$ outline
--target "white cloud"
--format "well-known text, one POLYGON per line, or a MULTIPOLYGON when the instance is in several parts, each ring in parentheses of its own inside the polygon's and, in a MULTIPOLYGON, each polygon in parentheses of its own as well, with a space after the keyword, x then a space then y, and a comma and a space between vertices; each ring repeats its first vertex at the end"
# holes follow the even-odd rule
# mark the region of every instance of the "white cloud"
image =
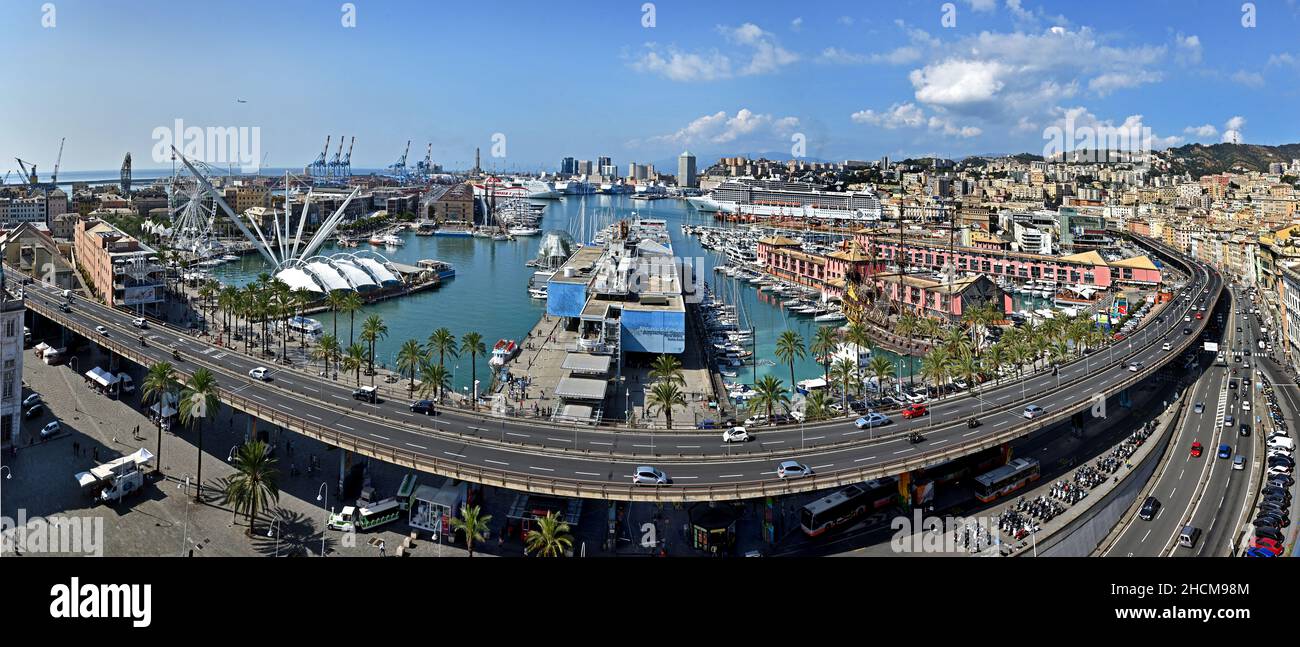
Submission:
POLYGON ((1181 32, 1176 35, 1175 41, 1177 50, 1177 59, 1179 63, 1186 64, 1197 64, 1201 62, 1203 52, 1201 43, 1198 36, 1194 35, 1184 36, 1181 32))
POLYGON ((925 123, 925 118, 922 110, 913 103, 896 103, 887 110, 879 113, 869 109, 853 113, 850 118, 855 122, 870 124, 893 130, 902 127, 914 128, 919 127, 925 123))
POLYGON ((1291 53, 1283 52, 1284 53, 1270 55, 1268 62, 1268 65, 1272 66, 1277 65, 1300 66, 1300 59, 1291 53))
POLYGON ((715 51, 704 54, 684 52, 670 47, 662 54, 651 46, 647 46, 649 49, 637 60, 632 63, 632 68, 638 71, 655 74, 674 81, 689 82, 710 81, 727 78, 732 75, 730 58, 715 51))
POLYGON ((1249 72, 1245 70, 1239 70, 1231 76, 1231 80, 1236 83, 1252 88, 1261 88, 1265 83, 1263 75, 1257 72, 1249 72))
POLYGON ((729 78, 735 75, 754 75, 774 72, 799 59, 798 55, 781 47, 772 34, 751 23, 745 23, 737 27, 718 26, 716 30, 736 48, 728 54, 715 49, 707 52, 689 52, 670 46, 662 48, 654 43, 646 43, 642 54, 629 65, 638 72, 655 74, 674 81, 687 82, 704 82, 729 78))
POLYGON ((742 108, 733 115, 728 115, 724 110, 695 119, 686 126, 671 134, 654 137, 649 140, 656 143, 670 143, 678 145, 689 145, 705 143, 718 144, 730 143, 749 138, 763 138, 767 139, 788 137, 799 125, 799 119, 795 117, 775 117, 769 114, 756 113, 746 108, 742 108))
POLYGON ((838 23, 844 26, 852 26, 855 21, 853 17, 845 15, 846 16, 840 16, 837 20, 838 23))
POLYGON ((911 72, 909 78, 915 90, 916 99, 924 103, 942 106, 956 106, 990 101, 1005 85, 1004 77, 1012 72, 1012 68, 995 61, 949 59, 911 72))
POLYGON ((958 126, 953 123, 951 119, 933 116, 928 120, 928 125, 931 130, 941 132, 945 135, 953 135, 965 138, 975 137, 982 134, 982 129, 972 126, 958 126))
POLYGON ((1079 149, 1100 150, 1142 150, 1149 146, 1151 150, 1158 150, 1181 144, 1185 139, 1178 136, 1160 136, 1145 124, 1142 114, 1131 115, 1118 125, 1109 119, 1102 120, 1082 106, 1067 108, 1056 106, 1050 112, 1052 118, 1044 132, 1044 139, 1049 144, 1044 148, 1047 155, 1079 149), (1060 143, 1064 143, 1064 151, 1047 150, 1060 143))
POLYGON ((996 10, 997 0, 966 0, 971 7, 972 10, 978 12, 990 12, 996 10))
POLYGON ((1136 70, 1132 72, 1109 72, 1095 77, 1088 82, 1088 89, 1099 96, 1104 96, 1116 90, 1121 89, 1137 87, 1143 84, 1157 82, 1161 79, 1161 75, 1157 72, 1142 70, 1136 70))
POLYGON ((803 17, 797 17, 791 21, 791 29, 797 32, 801 30, 803 23, 803 17))
POLYGON ((799 56, 781 47, 775 40, 774 36, 752 23, 745 23, 735 28, 720 26, 716 29, 730 41, 752 49, 752 56, 749 63, 740 69, 740 74, 744 75, 761 74, 773 72, 784 66, 797 61, 799 56))
POLYGON ((1210 124, 1206 124, 1199 126, 1190 126, 1184 129, 1184 133, 1194 136, 1199 139, 1213 139, 1218 137, 1219 133, 1218 129, 1214 126, 1210 124))
POLYGON ((1241 116, 1232 116, 1225 124, 1223 134, 1221 140, 1222 143, 1233 143, 1238 144, 1243 143, 1242 130, 1247 120, 1241 116))

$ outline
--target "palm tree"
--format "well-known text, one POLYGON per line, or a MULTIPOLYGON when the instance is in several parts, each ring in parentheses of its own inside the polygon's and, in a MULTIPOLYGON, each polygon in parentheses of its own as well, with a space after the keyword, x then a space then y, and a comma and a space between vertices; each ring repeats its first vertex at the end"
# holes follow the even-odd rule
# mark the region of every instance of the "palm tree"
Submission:
POLYGON ((422 346, 414 339, 407 339, 399 350, 396 359, 396 366, 400 372, 409 375, 410 379, 409 392, 414 393, 415 389, 415 374, 420 371, 422 364, 427 361, 427 356, 422 346))
POLYGON ((878 394, 882 396, 886 393, 885 384, 885 378, 893 374, 895 369, 895 364, 885 357, 880 355, 874 355, 867 366, 868 371, 876 377, 878 394))
POLYGON ((870 348, 871 342, 871 338, 864 324, 858 323, 851 323, 845 331, 845 341, 853 346, 857 355, 860 356, 864 348, 870 348))
POLYGON ((923 378, 941 388, 949 373, 948 363, 951 357, 947 350, 942 347, 935 347, 923 356, 920 370, 923 378))
POLYGON ((236 514, 242 511, 246 514, 249 524, 246 534, 251 537, 258 509, 267 509, 270 503, 278 501, 278 471, 275 467, 276 459, 268 454, 266 443, 260 441, 254 441, 240 446, 233 463, 235 474, 227 481, 225 489, 225 503, 231 505, 236 514))
POLYGON ((784 363, 788 363, 791 379, 791 383, 795 385, 794 368, 795 359, 802 359, 806 357, 805 341, 799 333, 793 330, 785 330, 778 338, 775 350, 776 357, 784 363))
POLYGON ((215 419, 221 404, 218 394, 218 385, 215 375, 205 368, 198 368, 187 381, 179 402, 180 421, 184 424, 195 426, 198 430, 197 443, 197 466, 195 500, 200 501, 202 486, 202 463, 203 419, 215 419))
POLYGON ((356 377, 356 383, 359 388, 360 385, 360 376, 361 368, 366 365, 367 356, 365 347, 359 344, 354 343, 347 348, 342 359, 343 370, 350 372, 355 371, 356 377))
POLYGON ((164 361, 151 365, 142 383, 142 395, 146 401, 152 400, 159 406, 158 427, 158 441, 155 456, 156 471, 161 471, 161 450, 163 411, 165 405, 163 396, 173 391, 176 381, 176 376, 173 365, 169 362, 164 361))
POLYGON ((926 317, 919 320, 917 324, 917 329, 920 334, 932 343, 938 338, 942 331, 942 327, 937 320, 926 317))
POLYGON ((325 298, 325 303, 333 313, 333 329, 332 334, 337 340, 338 336, 337 325, 338 313, 343 306, 346 300, 346 292, 335 290, 329 292, 325 298))
POLYGON ((980 366, 978 361, 973 354, 967 353, 962 353, 951 360, 949 364, 949 368, 952 375, 963 380, 967 383, 968 387, 974 390, 976 379, 980 371, 980 366))
POLYGON ((790 400, 787 390, 779 379, 771 375, 765 375, 755 384, 754 393, 750 401, 753 406, 764 407, 769 422, 771 420, 773 408, 778 406, 789 412, 790 400))
POLYGON ((842 392, 841 403, 847 410, 847 399, 850 392, 850 385, 854 383, 860 384, 861 382, 857 378, 857 367, 855 363, 848 358, 842 358, 833 364, 831 372, 833 382, 839 384, 842 392))
POLYGON ((340 309, 343 312, 349 314, 350 324, 349 344, 354 344, 355 313, 362 308, 364 304, 359 294, 354 291, 348 291, 344 297, 340 309))
POLYGON ((681 363, 676 357, 665 354, 661 354, 656 357, 651 366, 651 370, 649 375, 652 381, 666 381, 675 383, 684 386, 686 382, 684 376, 681 363))
POLYGON ((918 329, 918 321, 915 315, 910 312, 904 312, 898 316, 896 323, 895 321, 894 329, 897 334, 910 340, 918 329))
POLYGON ((373 377, 375 373, 374 368, 374 358, 376 342, 387 337, 388 332, 388 328, 379 315, 373 314, 365 319, 363 323, 363 330, 361 336, 362 340, 368 343, 369 347, 368 360, 369 365, 368 370, 372 378, 372 386, 374 381, 373 377))
POLYGON ((438 356, 438 366, 445 366, 445 356, 450 355, 454 357, 458 356, 458 347, 456 338, 449 329, 442 327, 432 332, 427 340, 427 344, 426 348, 431 356, 435 352, 438 356))
POLYGON ((805 400, 804 412, 806 420, 811 421, 828 417, 831 413, 828 393, 822 389, 811 391, 805 400))
POLYGON ((326 372, 330 372, 330 364, 334 363, 334 371, 337 372, 337 361, 341 348, 338 340, 333 334, 326 334, 321 337, 312 353, 312 359, 323 359, 326 372))
POLYGON ((421 398, 428 399, 430 395, 436 392, 436 398, 441 404, 443 392, 450 386, 450 374, 443 365, 425 361, 421 364, 420 375, 420 383, 419 391, 421 398))
POLYGON ((653 383, 646 399, 647 405, 660 411, 665 415, 667 428, 672 430, 672 407, 677 406, 687 407, 685 397, 677 383, 672 381, 661 381, 653 383))
POLYGON ((204 327, 207 327, 208 312, 212 299, 218 292, 217 287, 214 286, 215 281, 206 281, 198 289, 197 294, 202 301, 201 305, 201 309, 204 313, 204 327))
POLYGON ((220 292, 218 296, 218 305, 224 312, 223 330, 227 332, 230 328, 230 318, 235 312, 240 296, 239 288, 232 286, 225 286, 220 292))
MULTIPOLYGON (((314 293, 304 288, 297 288, 292 293, 293 297, 292 301, 293 305, 296 309, 298 316, 305 317, 306 309, 315 301, 316 297, 314 293)), ((306 349, 306 334, 300 335, 300 348, 306 349)))
POLYGON ((476 506, 461 506, 460 517, 453 517, 450 522, 451 527, 453 531, 459 531, 464 534, 469 555, 473 556, 473 545, 475 541, 481 541, 485 540, 492 516, 483 514, 480 507, 476 506))
POLYGON ((984 368, 991 371, 996 378, 1009 359, 1007 348, 1001 341, 990 346, 983 357, 984 368))
MULTIPOLYGON (((476 372, 476 359, 478 355, 486 354, 487 350, 482 335, 477 332, 470 331, 461 336, 460 351, 469 353, 471 357, 471 377, 470 384, 472 389, 477 377, 476 372)), ((472 399, 472 407, 475 411, 477 407, 477 398, 472 399)))
POLYGON ((544 557, 557 557, 571 549, 573 541, 570 531, 570 526, 560 518, 558 512, 552 511, 537 520, 537 527, 529 530, 525 537, 525 553, 534 554, 544 557))
POLYGON ((826 326, 822 326, 818 328, 809 350, 819 359, 823 367, 823 379, 828 383, 830 382, 829 371, 832 355, 839 345, 839 340, 834 328, 826 326))

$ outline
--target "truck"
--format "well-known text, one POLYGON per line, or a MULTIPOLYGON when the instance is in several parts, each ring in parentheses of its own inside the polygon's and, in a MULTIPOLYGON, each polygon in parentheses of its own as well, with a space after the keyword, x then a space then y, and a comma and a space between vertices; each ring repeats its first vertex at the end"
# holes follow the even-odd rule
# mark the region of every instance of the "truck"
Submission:
POLYGON ((120 500, 127 495, 143 488, 145 477, 144 467, 154 458, 153 454, 143 447, 136 452, 99 465, 86 472, 76 473, 75 479, 84 492, 97 502, 108 503, 120 500))

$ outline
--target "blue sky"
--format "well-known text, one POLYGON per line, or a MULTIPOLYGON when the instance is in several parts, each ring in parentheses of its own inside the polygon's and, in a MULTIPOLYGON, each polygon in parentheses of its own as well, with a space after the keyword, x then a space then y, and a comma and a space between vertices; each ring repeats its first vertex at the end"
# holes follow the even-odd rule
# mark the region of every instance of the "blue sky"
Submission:
POLYGON ((256 126, 268 166, 301 166, 317 155, 327 135, 356 135, 353 166, 381 166, 394 161, 409 138, 414 162, 432 141, 436 162, 465 168, 479 145, 487 168, 530 170, 555 167, 563 155, 592 160, 606 154, 619 163, 670 159, 687 147, 701 156, 791 149, 791 136, 802 134, 810 157, 832 159, 1043 151, 1045 130, 1071 116, 1076 124, 1140 124, 1152 130, 1157 146, 1219 141, 1231 130, 1247 143, 1300 142, 1295 110, 1300 86, 1300 10, 1296 0, 1255 1, 1255 28, 1244 28, 1241 0, 1086 2, 954 0, 955 26, 945 27, 943 2, 927 0, 813 2, 657 0, 651 22, 640 0, 435 2, 354 0, 356 27, 344 28, 340 1, 215 2, 54 0, 53 28, 41 1, 6 0, 0 39, 5 44, 7 88, 0 96, 0 160, 30 159, 50 169, 60 136, 67 136, 63 169, 114 169, 129 149, 138 168, 167 166, 150 160, 154 130, 182 118, 187 126, 256 126), (505 135, 505 157, 490 157, 495 133, 505 135))

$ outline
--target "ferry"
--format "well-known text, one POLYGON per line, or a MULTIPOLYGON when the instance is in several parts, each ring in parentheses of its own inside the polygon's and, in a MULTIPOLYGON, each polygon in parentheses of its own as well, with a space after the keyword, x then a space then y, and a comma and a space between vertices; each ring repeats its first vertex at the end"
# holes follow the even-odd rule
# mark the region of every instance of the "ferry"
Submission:
POLYGON ((520 350, 516 342, 513 340, 500 339, 494 346, 489 360, 489 364, 494 367, 501 367, 516 356, 520 350))
POLYGON ((395 247, 404 245, 405 241, 401 238, 392 234, 390 234, 383 237, 382 240, 383 245, 387 247, 395 247))
POLYGON ((510 227, 506 232, 511 236, 534 236, 542 233, 540 229, 534 226, 528 226, 520 226, 510 227))
POLYGON ((549 183, 534 179, 526 178, 505 179, 496 177, 490 177, 481 184, 474 184, 473 188, 475 197, 486 197, 490 194, 498 199, 513 198, 536 199, 559 199, 564 192, 549 183))
POLYGON ((438 276, 439 279, 444 281, 454 278, 456 274, 454 266, 450 263, 434 259, 423 259, 417 262, 418 267, 431 271, 438 276))
POLYGON ((761 216, 794 217, 864 221, 879 221, 882 216, 881 204, 875 193, 867 191, 843 192, 829 191, 812 183, 739 178, 722 183, 704 196, 688 197, 687 201, 699 211, 710 213, 747 214, 761 216))

